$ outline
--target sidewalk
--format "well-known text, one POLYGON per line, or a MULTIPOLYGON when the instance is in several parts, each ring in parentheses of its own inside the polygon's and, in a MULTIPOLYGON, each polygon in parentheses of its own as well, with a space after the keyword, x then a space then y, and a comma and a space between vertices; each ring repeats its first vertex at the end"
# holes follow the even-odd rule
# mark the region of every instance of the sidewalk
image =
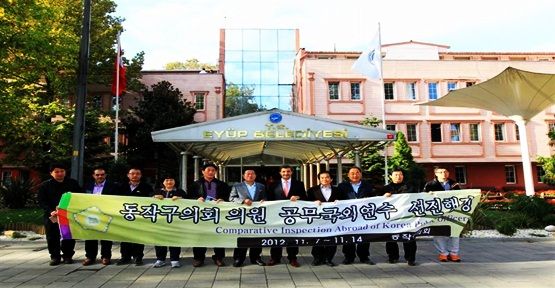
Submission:
MULTIPOLYGON (((8 241, 0 242, 0 288, 21 287, 76 287, 80 288, 105 287, 113 288, 126 287, 140 288, 161 287, 175 288, 180 287, 256 287, 328 287, 332 288, 353 287, 508 287, 553 287, 555 280, 555 239, 488 239, 462 238, 461 243, 462 263, 438 263, 431 239, 418 239, 417 266, 411 267, 405 263, 387 264, 384 243, 371 243, 371 259, 378 264, 373 267, 365 264, 341 265, 343 258, 340 246, 335 259, 336 267, 321 266, 311 267, 310 247, 301 247, 299 261, 302 265, 299 269, 283 264, 271 267, 260 267, 248 264, 239 269, 231 266, 232 249, 227 250, 226 267, 219 268, 210 261, 211 249, 208 250, 206 265, 199 268, 193 268, 191 264, 192 250, 184 247, 181 261, 184 267, 173 269, 168 266, 160 268, 152 268, 152 264, 155 260, 153 246, 145 247, 145 265, 138 267, 132 265, 118 266, 114 265, 104 266, 100 264, 84 267, 80 263, 84 257, 84 242, 78 241, 76 248, 75 264, 52 267, 48 265, 49 257, 44 240, 37 242, 30 241, 24 242, 8 241)), ((114 261, 119 259, 119 245, 114 245, 114 261)), ((269 250, 264 248, 263 259, 268 260, 269 250)))

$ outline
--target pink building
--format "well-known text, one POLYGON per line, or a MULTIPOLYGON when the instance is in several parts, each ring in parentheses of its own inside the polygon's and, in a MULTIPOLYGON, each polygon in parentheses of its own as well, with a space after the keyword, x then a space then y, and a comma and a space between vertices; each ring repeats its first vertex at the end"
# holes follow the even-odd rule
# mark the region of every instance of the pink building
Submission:
MULTIPOLYGON (((518 130, 512 120, 492 112, 476 109, 421 106, 417 105, 445 95, 449 90, 467 87, 491 78, 510 66, 524 70, 546 73, 555 73, 555 53, 536 52, 524 53, 448 52, 449 46, 410 41, 382 46, 384 85, 351 70, 351 66, 361 53, 357 52, 322 52, 299 50, 294 64, 295 90, 293 102, 294 111, 301 113, 351 122, 358 122, 367 117, 374 116, 385 120, 388 130, 402 131, 406 135, 416 160, 426 168, 431 178, 433 166, 439 164, 446 165, 451 172, 451 176, 469 188, 493 188, 507 190, 523 190, 524 184, 521 162, 518 130)), ((530 121, 527 126, 531 159, 551 155, 547 132, 555 127, 555 107, 551 107, 530 121)), ((548 188, 541 182, 542 168, 533 163, 533 171, 536 190, 548 188)))

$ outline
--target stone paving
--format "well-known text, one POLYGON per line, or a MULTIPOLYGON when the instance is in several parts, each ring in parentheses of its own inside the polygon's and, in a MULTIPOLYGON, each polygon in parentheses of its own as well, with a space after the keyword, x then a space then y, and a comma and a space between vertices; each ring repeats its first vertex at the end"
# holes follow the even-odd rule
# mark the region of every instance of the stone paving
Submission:
MULTIPOLYGON (((97 264, 85 267, 80 264, 84 257, 84 243, 79 240, 76 247, 75 264, 64 264, 53 267, 48 265, 49 259, 45 241, 0 242, 0 288, 23 287, 52 287, 61 288, 70 287, 85 288, 106 287, 115 288, 124 287, 143 288, 158 287, 163 288, 192 287, 238 287, 242 288, 279 287, 315 288, 320 287, 340 288, 349 287, 499 287, 507 288, 518 287, 555 287, 555 239, 473 239, 461 239, 462 263, 441 263, 436 260, 436 254, 430 239, 418 239, 417 266, 411 267, 405 263, 389 264, 386 259, 384 243, 371 243, 371 258, 378 264, 374 266, 358 263, 350 265, 340 265, 343 258, 340 246, 335 259, 336 267, 321 266, 315 267, 311 266, 310 247, 301 247, 299 261, 302 266, 298 268, 283 264, 271 267, 261 267, 249 264, 239 268, 232 267, 230 257, 226 258, 227 267, 219 268, 207 260, 205 267, 193 268, 191 264, 192 251, 188 248, 183 248, 181 261, 184 267, 172 268, 168 265, 161 268, 152 268, 155 259, 153 246, 145 247, 145 265, 137 267, 132 264, 122 266, 97 264)), ((269 249, 264 249, 263 256, 264 260, 268 261, 269 249)), ((115 262, 119 254, 119 247, 114 245, 115 262)), ((226 255, 232 255, 232 249, 227 249, 226 255)), ((209 259, 212 252, 209 248, 207 255, 209 259)))

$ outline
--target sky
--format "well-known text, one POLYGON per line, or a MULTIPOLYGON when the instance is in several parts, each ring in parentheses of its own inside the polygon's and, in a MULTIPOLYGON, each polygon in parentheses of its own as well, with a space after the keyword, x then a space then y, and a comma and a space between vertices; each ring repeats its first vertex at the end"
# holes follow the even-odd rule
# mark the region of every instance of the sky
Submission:
POLYGON ((368 46, 380 27, 382 45, 413 40, 450 46, 450 52, 555 52, 555 1, 551 0, 469 0, 463 1, 441 0, 390 0, 384 1, 364 0, 151 0, 115 0, 117 6, 114 16, 122 17, 124 29, 121 37, 122 47, 128 56, 145 51, 144 70, 163 70, 166 63, 195 58, 204 63, 218 64, 219 28, 280 28, 300 30, 300 47, 310 51, 361 51, 368 46))

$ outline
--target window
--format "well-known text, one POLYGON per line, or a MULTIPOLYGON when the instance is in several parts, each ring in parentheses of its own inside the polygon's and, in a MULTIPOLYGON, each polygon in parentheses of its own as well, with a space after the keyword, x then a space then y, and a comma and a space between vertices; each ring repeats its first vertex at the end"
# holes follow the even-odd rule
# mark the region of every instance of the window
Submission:
POLYGON ((537 182, 543 182, 543 178, 545 175, 545 169, 544 171, 543 166, 538 165, 536 166, 537 182))
POLYGON ((515 166, 513 165, 505 165, 505 171, 506 183, 509 184, 515 184, 516 182, 516 177, 515 166))
POLYGON ((3 171, 2 174, 1 184, 5 186, 7 186, 11 184, 12 171, 3 171))
POLYGON ((441 124, 437 124, 437 123, 435 124, 431 124, 431 138, 432 142, 442 142, 441 124))
POLYGON ((494 124, 494 128, 495 140, 498 141, 504 141, 505 137, 504 128, 504 124, 502 123, 497 123, 499 124, 494 124))
POLYGON ((448 82, 447 85, 447 90, 450 91, 457 89, 457 82, 448 82))
POLYGON ((416 92, 416 82, 410 82, 412 83, 407 83, 406 92, 407 90, 407 99, 410 100, 415 100, 417 99, 416 92))
POLYGON ((388 100, 393 100, 394 98, 394 83, 384 83, 384 91, 385 99, 388 100))
POLYGON ((467 183, 466 172, 465 166, 455 166, 455 179, 458 183, 462 184, 466 184, 467 183))
POLYGON ((466 83, 466 87, 469 87, 474 85, 475 83, 476 82, 468 81, 466 83))
POLYGON ((352 82, 350 83, 351 89, 351 100, 359 100, 361 99, 360 92, 360 82, 352 82))
POLYGON ((428 86, 429 100, 434 100, 438 99, 437 82, 430 82, 432 83, 428 83, 428 86))
POLYGON ((386 130, 395 131, 396 131, 396 125, 394 124, 386 124, 386 130))
POLYGON ((520 139, 519 129, 518 125, 515 124, 515 136, 517 141, 521 140, 520 139))
POLYGON ((329 100, 338 100, 339 98, 339 82, 329 82, 328 85, 328 90, 329 100))
POLYGON ((414 142, 418 141, 417 136, 417 125, 415 124, 407 124, 407 142, 414 142))
POLYGON ((198 110, 205 110, 205 93, 200 92, 196 92, 195 94, 194 92, 195 100, 195 109, 198 110))
POLYGON ((480 141, 480 136, 479 127, 480 127, 478 123, 471 123, 470 125, 469 123, 470 141, 480 141))
POLYGON ((461 140, 461 132, 460 123, 451 123, 450 127, 450 131, 451 141, 454 142, 460 142, 461 140))

